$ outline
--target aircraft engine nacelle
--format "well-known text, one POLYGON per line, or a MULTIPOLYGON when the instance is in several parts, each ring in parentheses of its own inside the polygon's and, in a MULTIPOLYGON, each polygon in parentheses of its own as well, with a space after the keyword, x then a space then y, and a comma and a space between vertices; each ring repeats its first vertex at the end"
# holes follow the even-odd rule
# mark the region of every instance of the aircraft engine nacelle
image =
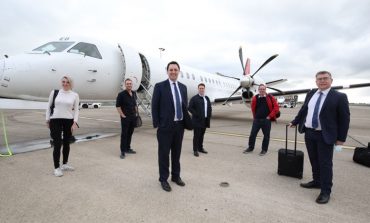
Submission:
MULTIPOLYGON (((128 78, 132 80, 133 85, 132 89, 136 91, 140 86, 140 85, 142 78, 142 64, 141 59, 139 53, 135 50, 131 48, 122 45, 122 49, 121 53, 123 53, 122 61, 123 65, 123 69, 122 80, 123 81, 128 78)), ((124 90, 125 88, 124 83, 122 87, 124 90)))
POLYGON ((240 86, 242 86, 244 88, 250 88, 253 84, 253 78, 252 78, 249 76, 243 76, 240 81, 240 86))
POLYGON ((251 99, 253 96, 254 95, 252 91, 245 89, 246 90, 243 90, 242 94, 242 98, 245 99, 251 99))

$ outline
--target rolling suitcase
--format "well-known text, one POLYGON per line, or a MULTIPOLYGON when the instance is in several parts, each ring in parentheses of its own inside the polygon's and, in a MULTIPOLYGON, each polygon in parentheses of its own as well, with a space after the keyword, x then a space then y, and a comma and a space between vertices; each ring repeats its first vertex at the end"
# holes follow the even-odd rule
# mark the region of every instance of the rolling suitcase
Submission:
POLYGON ((297 143, 297 127, 295 127, 295 133, 294 150, 290 150, 286 147, 288 147, 288 131, 289 125, 286 125, 286 139, 285 148, 279 149, 278 154, 278 168, 277 172, 279 175, 283 175, 297 178, 302 179, 303 172, 304 158, 304 154, 303 152, 296 149, 297 143))
POLYGON ((370 143, 369 141, 367 149, 366 147, 359 147, 355 148, 354 154, 353 157, 353 161, 360 164, 364 165, 368 167, 370 167, 370 143))

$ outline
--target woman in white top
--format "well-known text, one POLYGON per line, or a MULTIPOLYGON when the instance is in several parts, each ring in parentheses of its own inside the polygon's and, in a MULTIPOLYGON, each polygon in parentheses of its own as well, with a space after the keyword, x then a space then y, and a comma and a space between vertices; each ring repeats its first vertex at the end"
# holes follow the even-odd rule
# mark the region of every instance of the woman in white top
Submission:
POLYGON ((63 76, 61 80, 62 87, 59 91, 55 99, 55 105, 53 109, 52 106, 54 95, 54 90, 50 92, 49 101, 49 106, 46 113, 46 117, 47 125, 50 129, 51 134, 54 144, 53 158, 54 162, 54 175, 58 177, 63 176, 63 171, 72 171, 75 169, 67 164, 70 148, 70 144, 69 140, 72 134, 73 130, 77 128, 77 124, 79 113, 79 95, 72 91, 73 84, 71 78, 67 76, 63 76), (63 163, 60 167, 60 151, 63 143, 63 163), (62 131, 63 133, 63 139, 62 136, 62 131))

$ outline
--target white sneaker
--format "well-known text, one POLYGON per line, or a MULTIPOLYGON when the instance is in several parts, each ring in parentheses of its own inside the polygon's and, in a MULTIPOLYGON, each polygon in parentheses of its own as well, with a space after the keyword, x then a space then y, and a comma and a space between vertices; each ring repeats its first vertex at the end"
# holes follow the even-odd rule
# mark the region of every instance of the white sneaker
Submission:
POLYGON ((64 171, 74 171, 75 169, 71 166, 67 164, 63 164, 61 167, 61 170, 64 171))
POLYGON ((62 172, 61 168, 58 168, 54 170, 54 174, 56 177, 60 177, 63 176, 63 172, 62 172))

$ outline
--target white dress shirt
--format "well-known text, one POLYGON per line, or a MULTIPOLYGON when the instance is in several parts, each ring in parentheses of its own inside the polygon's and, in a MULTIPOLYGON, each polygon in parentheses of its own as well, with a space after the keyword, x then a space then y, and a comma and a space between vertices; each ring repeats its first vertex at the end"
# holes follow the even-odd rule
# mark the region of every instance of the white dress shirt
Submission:
POLYGON ((205 95, 203 96, 199 94, 199 96, 203 98, 204 102, 204 108, 205 114, 205 118, 207 118, 207 101, 205 95))
MULTIPOLYGON (((305 126, 308 128, 312 128, 312 120, 315 107, 317 101, 320 95, 320 91, 321 92, 323 93, 321 97, 320 105, 319 107, 318 116, 320 116, 321 109, 323 104, 325 101, 327 95, 331 88, 329 88, 323 91, 317 90, 311 98, 308 104, 308 111, 306 119, 305 126)), ((319 117, 318 120, 318 128, 317 126, 316 130, 321 130, 321 125, 319 117)))

